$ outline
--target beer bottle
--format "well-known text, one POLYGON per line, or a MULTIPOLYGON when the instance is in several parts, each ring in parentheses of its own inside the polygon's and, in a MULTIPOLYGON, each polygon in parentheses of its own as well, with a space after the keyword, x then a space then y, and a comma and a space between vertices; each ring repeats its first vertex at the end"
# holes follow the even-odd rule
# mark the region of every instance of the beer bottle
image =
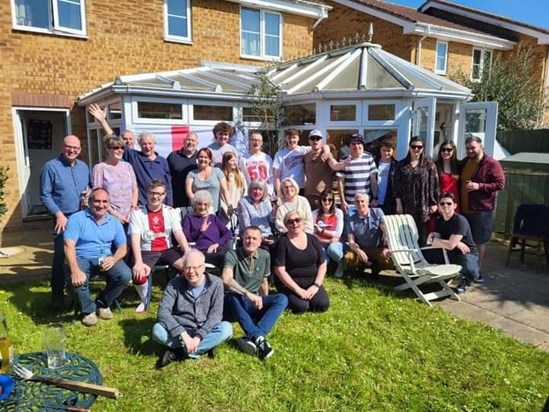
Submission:
POLYGON ((7 373, 10 368, 10 362, 12 358, 13 354, 13 350, 11 340, 8 333, 7 323, 6 318, 4 314, 0 313, 0 373, 7 373))

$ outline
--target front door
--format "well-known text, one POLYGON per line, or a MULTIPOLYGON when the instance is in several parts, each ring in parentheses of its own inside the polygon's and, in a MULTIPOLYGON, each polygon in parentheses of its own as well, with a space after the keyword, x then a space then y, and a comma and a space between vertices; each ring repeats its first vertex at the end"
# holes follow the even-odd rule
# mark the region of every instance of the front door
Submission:
POLYGON ((41 214, 47 212, 42 205, 40 198, 40 176, 43 165, 60 154, 63 138, 68 134, 67 129, 68 111, 16 110, 16 133, 18 144, 18 160, 19 182, 22 195, 21 203, 23 217, 41 214))

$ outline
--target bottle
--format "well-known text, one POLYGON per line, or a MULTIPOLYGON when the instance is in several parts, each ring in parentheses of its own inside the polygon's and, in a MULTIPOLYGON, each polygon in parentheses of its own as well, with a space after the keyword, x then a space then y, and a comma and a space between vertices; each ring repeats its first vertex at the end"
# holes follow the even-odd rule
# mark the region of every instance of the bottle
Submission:
POLYGON ((6 318, 5 315, 0 313, 0 373, 7 373, 10 368, 10 363, 13 356, 13 349, 10 336, 9 338, 6 318))

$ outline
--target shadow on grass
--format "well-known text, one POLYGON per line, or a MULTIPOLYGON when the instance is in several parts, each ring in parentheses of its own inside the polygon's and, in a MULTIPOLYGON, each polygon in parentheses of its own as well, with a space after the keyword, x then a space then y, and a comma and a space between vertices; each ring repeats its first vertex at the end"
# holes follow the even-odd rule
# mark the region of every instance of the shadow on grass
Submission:
POLYGON ((148 317, 141 319, 124 319, 119 322, 124 334, 124 343, 129 352, 147 355, 152 355, 156 356, 161 354, 165 348, 152 340, 151 335, 152 328, 155 322, 155 319, 148 317))

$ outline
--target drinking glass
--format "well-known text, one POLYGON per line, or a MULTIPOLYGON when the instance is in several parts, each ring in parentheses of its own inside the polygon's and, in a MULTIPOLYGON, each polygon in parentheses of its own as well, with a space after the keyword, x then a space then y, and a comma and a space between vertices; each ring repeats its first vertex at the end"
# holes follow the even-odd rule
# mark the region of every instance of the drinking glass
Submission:
POLYGON ((48 368, 53 369, 61 367, 64 363, 65 359, 65 350, 66 334, 64 326, 59 323, 52 323, 47 326, 44 332, 44 347, 47 354, 47 360, 48 368))

